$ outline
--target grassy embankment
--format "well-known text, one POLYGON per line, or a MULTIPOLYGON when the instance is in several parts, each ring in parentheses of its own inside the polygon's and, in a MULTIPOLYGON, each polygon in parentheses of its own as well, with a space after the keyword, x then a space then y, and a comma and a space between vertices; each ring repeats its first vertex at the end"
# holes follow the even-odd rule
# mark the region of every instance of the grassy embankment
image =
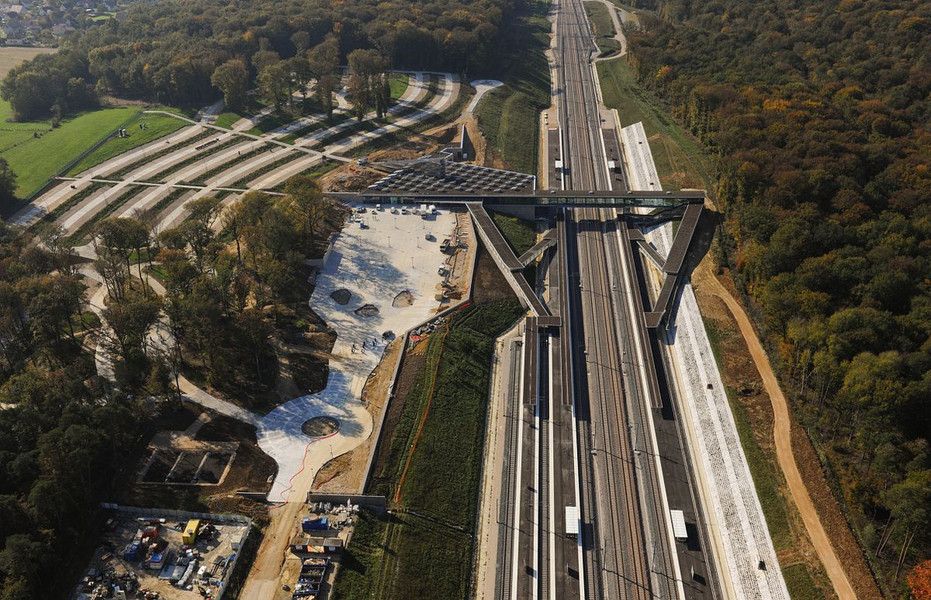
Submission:
POLYGON ((245 118, 240 113, 227 111, 218 115, 214 123, 216 126, 228 129, 232 128, 232 125, 242 118, 245 118))
POLYGON ((549 43, 550 23, 545 19, 550 4, 543 2, 534 2, 529 5, 528 12, 520 17, 510 37, 512 41, 511 49, 500 57, 500 65, 497 76, 506 84, 488 93, 480 102, 476 110, 479 126, 490 148, 510 169, 531 174, 537 174, 539 131, 539 112, 550 105, 550 73, 544 52, 549 43))
MULTIPOLYGON (((62 120, 60 127, 53 128, 45 122, 15 123, 3 123, 4 130, 0 132, 0 156, 6 159, 17 178, 17 195, 23 199, 38 190, 46 181, 64 168, 81 154, 118 127, 129 121, 140 110, 131 108, 112 108, 88 112, 62 120)), ((5 121, 13 115, 8 103, 0 100, 0 121, 5 121)))
POLYGON ((615 39, 616 33, 611 16, 606 6, 600 2, 596 1, 585 1, 584 6, 589 19, 592 25, 596 43, 603 57, 620 51, 621 45, 619 41, 615 39))
POLYGON ((518 257, 535 245, 536 241, 536 235, 533 223, 529 221, 521 219, 501 213, 490 211, 490 216, 518 257))
POLYGON ((428 339, 426 363, 405 401, 402 414, 391 441, 387 439, 389 460, 376 478, 383 483, 368 492, 386 495, 394 503, 395 513, 387 523, 364 515, 345 554, 332 594, 333 600, 380 598, 467 598, 479 488, 492 350, 495 338, 523 312, 515 301, 489 303, 464 309, 453 315, 447 333, 442 328, 428 339), (399 493, 398 484, 404 479, 399 493))
MULTIPOLYGON (((145 144, 173 133, 190 124, 186 121, 163 114, 148 114, 143 112, 127 125, 127 137, 121 138, 114 135, 68 171, 69 176, 76 175, 109 159, 145 144), (145 129, 140 128, 141 124, 145 124, 145 129)), ((181 113, 166 107, 158 107, 157 110, 162 110, 181 113)))
POLYGON ((597 66, 605 105, 617 110, 623 127, 642 120, 649 141, 657 170, 664 188, 672 190, 687 188, 697 188, 712 189, 710 169, 697 141, 680 128, 668 114, 662 111, 658 100, 650 96, 638 86, 628 64, 623 58, 599 62, 597 66))
POLYGON ((390 88, 390 95, 393 101, 399 99, 407 89, 409 85, 410 76, 403 73, 393 73, 390 78, 389 82, 390 88))
POLYGON ((175 131, 186 124, 182 121, 165 115, 147 115, 137 108, 103 108, 63 119, 59 127, 52 129, 50 122, 42 121, 19 123, 6 121, 13 117, 9 103, 0 100, 0 156, 6 159, 17 176, 17 196, 26 198, 38 190, 50 179, 96 144, 106 139, 103 144, 70 170, 69 174, 77 173, 126 151, 175 131), (107 139, 108 135, 120 126, 127 128, 128 137, 107 139), (147 123, 147 130, 138 129, 138 123, 147 123))
MULTIPOLYGON (((790 511, 794 512, 787 497, 787 491, 775 456, 772 450, 767 451, 760 445, 754 435, 754 419, 732 385, 726 384, 725 389, 741 442, 776 553, 781 556, 792 555, 797 549, 797 535, 803 534, 794 532, 790 524, 790 511)), ((792 600, 825 600, 826 596, 815 582, 815 578, 822 582, 820 587, 830 587, 825 573, 819 567, 814 574, 804 562, 789 561, 780 565, 792 600)), ((735 332, 719 327, 716 321, 705 320, 705 325, 715 358, 718 365, 727 364, 722 353, 731 352, 744 343, 735 332)), ((793 515, 797 521, 801 518, 793 515)))

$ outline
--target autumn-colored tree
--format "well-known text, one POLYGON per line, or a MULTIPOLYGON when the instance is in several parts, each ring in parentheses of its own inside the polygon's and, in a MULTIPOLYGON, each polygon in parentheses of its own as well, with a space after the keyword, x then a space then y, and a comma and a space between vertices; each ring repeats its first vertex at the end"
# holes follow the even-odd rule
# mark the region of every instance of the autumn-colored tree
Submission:
POLYGON ((907 579, 913 600, 931 600, 931 559, 922 562, 916 565, 909 574, 907 579))
POLYGON ((235 59, 226 62, 216 68, 211 77, 211 83, 223 93, 225 106, 227 110, 235 112, 241 109, 245 102, 249 81, 249 72, 245 63, 240 59, 235 59))

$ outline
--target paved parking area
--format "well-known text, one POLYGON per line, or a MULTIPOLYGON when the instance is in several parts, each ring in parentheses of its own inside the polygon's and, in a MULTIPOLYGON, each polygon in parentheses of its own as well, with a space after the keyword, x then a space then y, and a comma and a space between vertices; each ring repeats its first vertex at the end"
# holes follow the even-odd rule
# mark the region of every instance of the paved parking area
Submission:
POLYGON ((345 453, 363 442, 373 431, 372 417, 361 402, 361 392, 367 378, 377 364, 385 347, 383 334, 390 331, 399 336, 435 313, 439 305, 435 295, 442 280, 437 270, 446 257, 440 251, 440 242, 452 234, 456 223, 455 215, 445 210, 426 219, 414 214, 395 214, 387 210, 358 214, 361 223, 350 221, 337 239, 324 268, 319 275, 310 304, 338 335, 330 361, 330 372, 327 386, 322 392, 297 398, 278 407, 261 419, 258 435, 259 446, 278 462, 279 471, 268 497, 269 501, 279 502, 303 498, 307 491, 292 488, 292 480, 303 470, 317 470, 333 457, 345 453), (341 424, 336 434, 312 439, 301 431, 302 424, 310 418, 323 415, 332 416, 341 424), (341 305, 331 295, 338 290, 347 290, 351 295, 347 303, 341 305), (395 301, 398 294, 406 291, 411 293, 395 301))

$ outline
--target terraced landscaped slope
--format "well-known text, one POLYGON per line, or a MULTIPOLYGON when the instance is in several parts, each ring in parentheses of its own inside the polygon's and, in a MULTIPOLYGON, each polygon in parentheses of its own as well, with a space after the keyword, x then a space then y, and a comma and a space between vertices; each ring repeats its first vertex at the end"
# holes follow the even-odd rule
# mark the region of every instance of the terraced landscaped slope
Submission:
POLYGON ((11 222, 29 226, 53 223, 64 230, 75 244, 87 243, 95 224, 107 217, 128 217, 147 213, 155 215, 154 222, 159 231, 178 224, 186 218, 186 205, 190 200, 211 195, 220 197, 225 204, 232 203, 246 189, 270 190, 279 187, 290 177, 301 174, 319 174, 348 159, 333 154, 347 151, 439 114, 453 106, 458 97, 459 85, 452 76, 420 73, 411 76, 397 104, 390 109, 388 123, 374 121, 374 112, 361 122, 353 121, 343 112, 330 121, 306 117, 276 128, 261 136, 199 123, 191 123, 169 135, 103 161, 52 188, 15 216, 11 222), (321 125, 306 137, 297 137, 298 132, 321 125), (285 141, 289 136, 295 143, 291 147, 285 141), (321 152, 324 142, 327 146, 326 156, 321 152), (320 149, 310 149, 312 143, 320 149))

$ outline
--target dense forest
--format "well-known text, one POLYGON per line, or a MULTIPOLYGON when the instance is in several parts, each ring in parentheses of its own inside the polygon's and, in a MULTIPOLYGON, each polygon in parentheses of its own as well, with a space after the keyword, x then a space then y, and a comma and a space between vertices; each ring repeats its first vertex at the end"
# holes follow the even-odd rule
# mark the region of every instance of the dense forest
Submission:
POLYGON ((665 0, 655 4, 656 13, 642 15, 642 30, 630 32, 632 59, 639 81, 668 102, 675 115, 717 155, 717 197, 726 215, 726 243, 737 280, 749 296, 781 367, 783 384, 793 397, 798 416, 812 438, 882 587, 891 597, 906 594, 908 569, 931 554, 931 457, 927 443, 931 434, 931 140, 931 4, 901 0, 766 0, 762 2, 665 0))
MULTIPOLYGON (((331 74, 332 59, 342 64, 353 50, 368 49, 377 51, 391 67, 453 71, 479 75, 495 67, 493 58, 521 0, 469 0, 464 2, 393 0, 389 1, 353 0, 340 2, 289 0, 274 3, 215 0, 168 0, 133 5, 120 19, 73 33, 62 41, 58 54, 41 56, 9 73, 2 85, 3 98, 8 99, 19 118, 30 119, 82 109, 93 103, 93 92, 175 105, 203 105, 221 96, 211 79, 216 69, 229 60, 240 61, 254 82, 271 63, 294 58, 310 61, 308 78, 331 74)), ((288 72, 300 70, 294 63, 288 72)))
POLYGON ((318 253, 344 212, 323 198, 314 180, 298 176, 287 183, 283 197, 251 192, 223 211, 216 198, 207 197, 189 202, 190 217, 175 228, 156 232, 147 216, 104 219, 94 230, 95 262, 77 259, 60 230, 46 231, 38 245, 28 236, 0 224, 0 541, 0 600, 23 600, 63 596, 95 542, 93 527, 99 517, 98 502, 108 499, 145 426, 161 411, 173 409, 178 401, 172 376, 180 372, 216 390, 232 392, 245 404, 273 386, 278 372, 274 340, 297 343, 307 330, 307 257, 318 253), (115 382, 98 376, 94 348, 103 343, 115 361, 115 382), (107 296, 100 312, 109 328, 88 307, 91 286, 102 286, 107 296), (171 332, 164 342, 152 333, 158 328, 171 332))
POLYGON ((66 255, 39 249, 22 236, 4 226, 0 228, 0 430, 0 538, 5 542, 0 554, 0 598, 7 600, 46 597, 60 582, 56 578, 74 575, 60 567, 61 548, 83 549, 82 536, 88 532, 97 513, 93 509, 122 465, 125 449, 131 447, 140 427, 138 405, 124 394, 113 394, 97 376, 93 354, 83 350, 84 335, 93 326, 80 316, 85 286, 66 255))

